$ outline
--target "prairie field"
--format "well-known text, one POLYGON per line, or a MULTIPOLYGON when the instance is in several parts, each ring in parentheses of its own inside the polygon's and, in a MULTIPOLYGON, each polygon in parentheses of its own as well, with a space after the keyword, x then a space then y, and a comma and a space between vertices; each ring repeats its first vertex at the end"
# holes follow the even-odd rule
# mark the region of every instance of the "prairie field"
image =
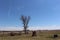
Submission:
POLYGON ((20 35, 18 35, 10 36, 8 32, 3 32, 5 33, 0 32, 0 40, 60 40, 60 31, 55 31, 57 30, 53 31, 36 31, 37 36, 32 37, 32 32, 31 32, 27 34, 23 34, 23 33, 20 35), (56 38, 54 38, 53 35, 56 34, 59 36, 56 38))

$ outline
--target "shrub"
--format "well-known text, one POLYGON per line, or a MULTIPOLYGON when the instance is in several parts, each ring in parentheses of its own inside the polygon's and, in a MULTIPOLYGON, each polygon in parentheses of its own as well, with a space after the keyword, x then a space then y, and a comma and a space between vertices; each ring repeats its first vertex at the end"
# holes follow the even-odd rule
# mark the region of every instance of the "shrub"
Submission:
POLYGON ((32 36, 36 36, 36 31, 33 31, 32 34, 32 36))
POLYGON ((14 36, 16 35, 12 32, 11 31, 10 36, 14 36))
POLYGON ((56 34, 54 34, 53 37, 56 38, 59 36, 56 34))

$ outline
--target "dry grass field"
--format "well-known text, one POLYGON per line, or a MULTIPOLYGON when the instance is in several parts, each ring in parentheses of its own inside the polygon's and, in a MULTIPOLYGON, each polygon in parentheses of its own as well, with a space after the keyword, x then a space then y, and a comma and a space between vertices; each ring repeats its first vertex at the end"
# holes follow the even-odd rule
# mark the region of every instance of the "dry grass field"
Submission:
POLYGON ((21 35, 10 36, 9 33, 10 32, 4 32, 6 33, 0 32, 0 40, 60 40, 60 31, 59 30, 55 31, 57 30, 53 31, 37 31, 37 36, 33 37, 32 38, 32 33, 26 34, 26 35, 22 33, 21 35), (56 34, 59 36, 57 38, 53 38, 53 35, 56 34))

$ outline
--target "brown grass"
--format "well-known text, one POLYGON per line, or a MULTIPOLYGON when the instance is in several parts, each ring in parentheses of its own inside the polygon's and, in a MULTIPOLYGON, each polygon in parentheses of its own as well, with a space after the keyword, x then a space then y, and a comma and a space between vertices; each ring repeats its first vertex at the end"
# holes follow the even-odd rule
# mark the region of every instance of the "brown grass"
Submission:
POLYGON ((32 32, 30 30, 30 33, 25 35, 25 34, 22 33, 21 35, 18 35, 19 32, 14 32, 17 33, 15 36, 10 36, 9 33, 11 32, 3 32, 5 33, 1 32, 0 33, 0 40, 60 40, 60 31, 55 31, 57 30, 53 31, 37 31, 37 36, 33 37, 32 36, 32 32), (56 34, 59 36, 57 38, 53 38, 53 35, 56 34))

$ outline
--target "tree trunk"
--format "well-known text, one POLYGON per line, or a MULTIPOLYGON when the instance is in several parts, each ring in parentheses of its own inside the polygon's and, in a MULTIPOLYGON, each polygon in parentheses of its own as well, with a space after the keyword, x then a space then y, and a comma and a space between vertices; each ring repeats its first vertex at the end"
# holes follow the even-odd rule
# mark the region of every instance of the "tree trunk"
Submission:
POLYGON ((27 33, 27 27, 24 27, 24 31, 26 35, 27 33))

